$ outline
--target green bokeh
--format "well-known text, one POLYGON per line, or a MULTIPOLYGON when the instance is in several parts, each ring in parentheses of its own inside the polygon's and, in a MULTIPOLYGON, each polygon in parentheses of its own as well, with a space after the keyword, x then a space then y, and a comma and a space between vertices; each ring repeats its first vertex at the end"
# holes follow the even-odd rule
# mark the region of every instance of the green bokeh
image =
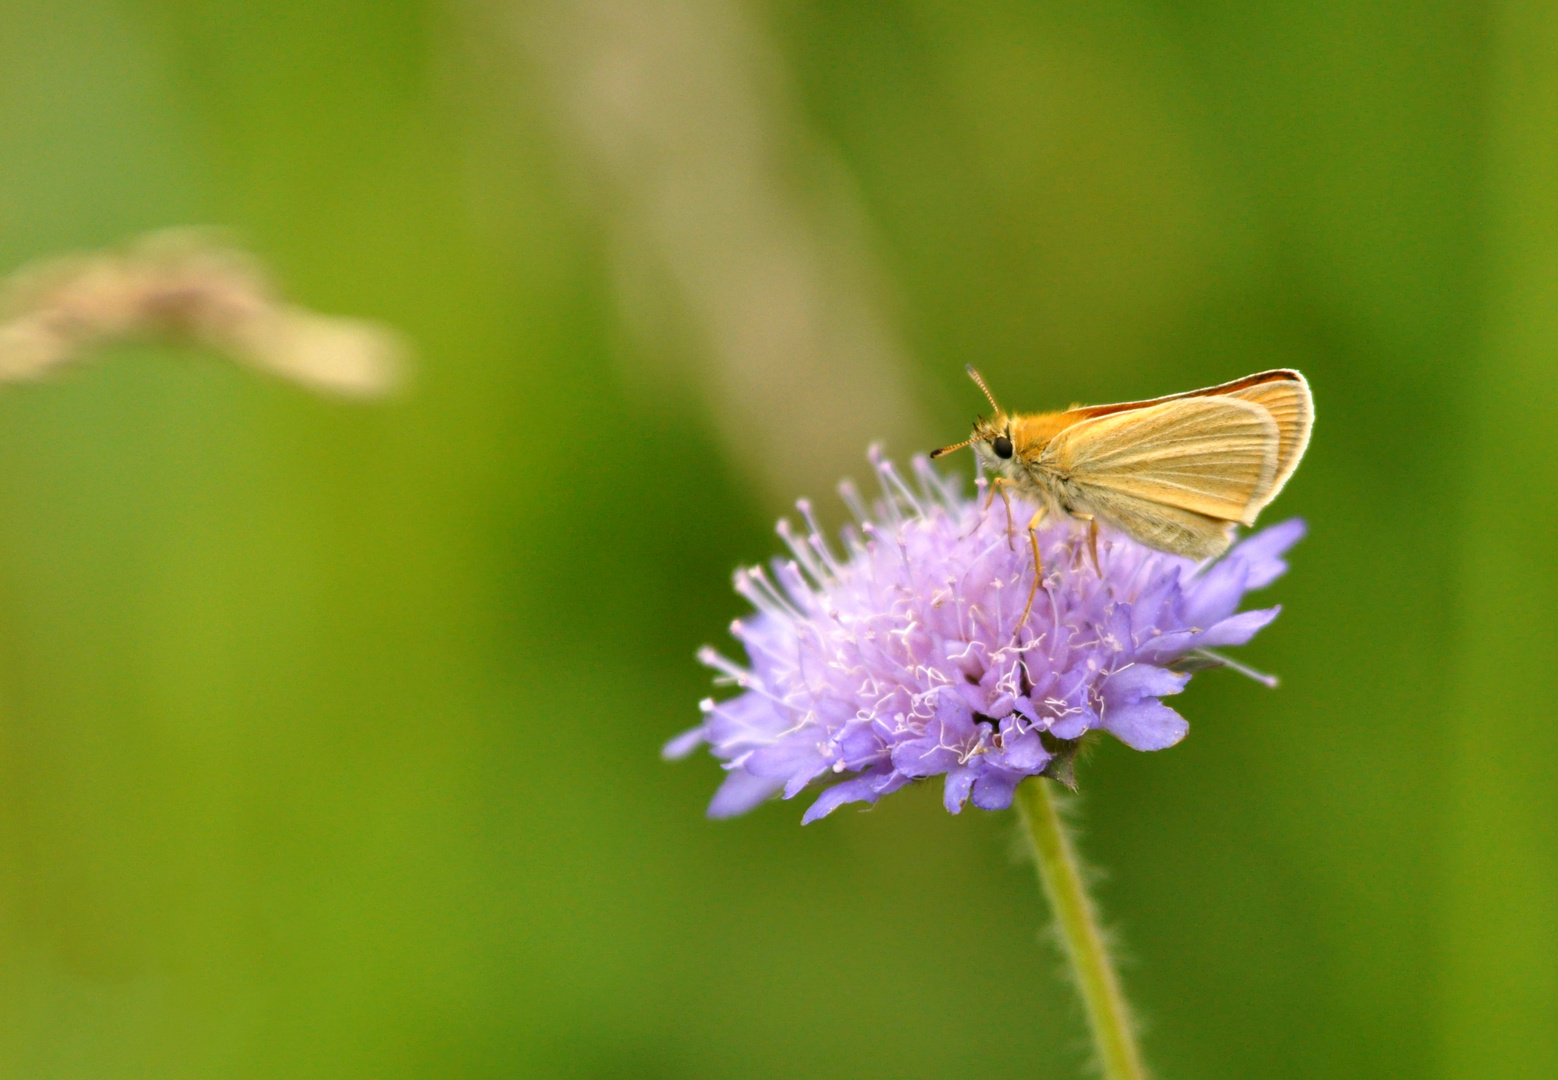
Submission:
MULTIPOLYGON (((708 760, 663 765, 658 746, 693 721, 709 682, 690 657, 740 610, 727 572, 773 551, 770 515, 701 408, 635 392, 599 216, 525 72, 502 110, 470 42, 477 3, 0 0, 0 267, 191 221, 233 227, 307 305, 391 321, 418 343, 413 390, 383 406, 326 402, 193 349, 126 345, 50 384, 0 389, 0 1077, 510 1077, 1081 1076, 1081 1025, 1006 813, 947 815, 929 786, 801 830, 793 802, 718 824, 701 816, 719 773, 708 760)), ((972 360, 1015 408, 1139 397, 1291 364, 1311 377, 1320 416, 1309 456, 1271 516, 1304 515, 1313 529, 1271 595, 1286 611, 1246 654, 1285 680, 1277 692, 1216 672, 1183 698, 1193 735, 1174 751, 1144 756, 1107 744, 1085 770, 1084 837, 1161 1077, 1520 1077, 1558 1074, 1558 746, 1553 730, 1558 533, 1558 22, 1544 6, 1319 4, 789 3, 746 8, 773 39, 808 137, 837 157, 862 210, 924 410, 950 439, 979 403, 960 370, 972 360)))

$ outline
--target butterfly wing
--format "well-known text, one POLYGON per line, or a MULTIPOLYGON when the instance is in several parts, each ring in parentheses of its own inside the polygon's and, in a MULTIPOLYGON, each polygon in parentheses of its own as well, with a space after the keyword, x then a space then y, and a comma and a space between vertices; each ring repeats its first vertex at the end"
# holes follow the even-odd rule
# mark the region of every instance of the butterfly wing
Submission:
POLYGON ((1279 437, 1277 468, 1272 487, 1260 506, 1268 504, 1281 490, 1298 465, 1309 443, 1314 414, 1312 397, 1307 382, 1296 370, 1265 373, 1272 378, 1258 377, 1261 381, 1230 391, 1227 396, 1253 402, 1269 411, 1277 426, 1279 437))
POLYGON ((1226 549, 1230 523, 1251 524, 1274 490, 1280 462, 1281 429, 1267 406, 1233 395, 1176 398, 1128 411, 1105 414, 1069 426, 1054 437, 1030 467, 1040 471, 1065 490, 1074 510, 1097 513, 1147 545, 1199 558, 1226 549))
POLYGON ((1292 369, 1274 369, 1215 386, 1150 400, 1080 408, 1071 411, 1068 416, 1084 420, 1137 411, 1169 402, 1195 398, 1226 397, 1249 401, 1267 409, 1277 426, 1279 438, 1276 474, 1261 506, 1271 501, 1280 491, 1299 463, 1309 442, 1314 416, 1313 399, 1308 385, 1301 373, 1292 369))
POLYGON ((1231 522, 1100 488, 1088 493, 1090 512, 1148 547, 1198 560, 1220 556, 1232 543, 1234 526, 1231 522))

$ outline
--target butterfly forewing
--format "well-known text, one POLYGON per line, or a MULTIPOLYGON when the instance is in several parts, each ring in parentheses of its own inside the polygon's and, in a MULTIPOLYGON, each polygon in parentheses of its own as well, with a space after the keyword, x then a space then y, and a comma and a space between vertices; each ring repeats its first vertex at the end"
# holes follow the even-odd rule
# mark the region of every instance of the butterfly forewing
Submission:
MULTIPOLYGON (((1090 503, 1130 531, 1125 516, 1138 516, 1154 505, 1217 521, 1249 524, 1270 496, 1277 478, 1281 438, 1278 422, 1264 406, 1233 396, 1173 398, 1156 405, 1089 418, 1060 432, 1029 467, 1047 472, 1058 482, 1076 491, 1080 502, 1090 503), (1125 503, 1146 503, 1134 514, 1125 503)), ((1144 542, 1162 546, 1142 535, 1144 542)))
POLYGON ((1088 407, 1074 410, 1071 415, 1083 418, 1096 418, 1141 410, 1173 401, 1215 397, 1231 397, 1254 402, 1270 412, 1279 432, 1278 461, 1274 480, 1261 505, 1274 498, 1295 470, 1307 447, 1313 422, 1313 404, 1309 386, 1300 372, 1290 369, 1274 369, 1215 386, 1149 400, 1088 407))

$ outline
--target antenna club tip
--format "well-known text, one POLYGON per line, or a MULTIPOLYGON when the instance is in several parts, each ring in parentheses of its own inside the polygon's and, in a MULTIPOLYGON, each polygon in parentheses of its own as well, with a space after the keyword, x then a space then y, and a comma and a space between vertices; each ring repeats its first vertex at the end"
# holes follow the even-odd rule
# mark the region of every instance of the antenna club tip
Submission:
POLYGON ((934 460, 944 455, 947 452, 945 448, 932 449, 928 454, 929 459, 934 460))

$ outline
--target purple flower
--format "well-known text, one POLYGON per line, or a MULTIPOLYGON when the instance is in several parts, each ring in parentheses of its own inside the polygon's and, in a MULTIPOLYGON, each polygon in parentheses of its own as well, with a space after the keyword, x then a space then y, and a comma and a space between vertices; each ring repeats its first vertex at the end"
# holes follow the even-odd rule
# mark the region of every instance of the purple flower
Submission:
POLYGON ((808 530, 800 537, 783 521, 778 528, 795 558, 736 573, 735 588, 758 610, 730 627, 749 655, 746 668, 705 647, 699 658, 742 692, 726 701, 703 701, 704 722, 666 744, 664 756, 679 759, 706 743, 728 772, 708 811, 713 818, 742 814, 776 793, 790 799, 815 782, 846 776, 824 789, 802 819, 809 824, 847 802, 871 802, 917 779, 944 775, 944 806, 956 814, 968 798, 983 809, 1005 809, 1021 779, 1045 772, 1069 782, 1071 758, 1084 735, 1102 729, 1138 751, 1163 749, 1183 739, 1189 724, 1160 698, 1182 691, 1193 670, 1230 663, 1208 650, 1245 643, 1280 610, 1236 611, 1246 591, 1267 586, 1287 569, 1280 556, 1305 533, 1302 521, 1291 520, 1254 534, 1210 566, 1153 550, 1105 529, 1100 538, 1096 571, 1082 529, 1067 521, 1039 531, 1045 577, 1025 625, 1018 626, 1033 578, 1033 560, 1023 527, 1035 508, 1014 497, 1011 510, 960 495, 958 481, 939 476, 922 456, 914 460, 917 492, 872 450, 884 496, 868 511, 850 484, 839 489, 859 522, 843 531, 845 555, 833 553, 804 501, 798 505, 808 530))

